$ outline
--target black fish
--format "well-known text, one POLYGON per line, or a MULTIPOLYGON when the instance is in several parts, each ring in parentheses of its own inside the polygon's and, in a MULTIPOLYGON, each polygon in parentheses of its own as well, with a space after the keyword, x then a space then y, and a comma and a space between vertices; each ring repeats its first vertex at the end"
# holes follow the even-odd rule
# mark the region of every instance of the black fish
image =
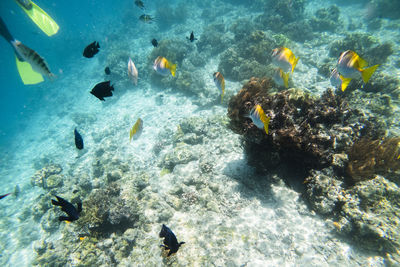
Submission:
POLYGON ((110 75, 111 73, 110 68, 108 67, 106 67, 104 71, 105 71, 105 74, 110 75))
POLYGON ((12 193, 6 193, 8 194, 1 195, 0 198, 1 199, 11 194, 12 193))
POLYGON ((190 35, 190 37, 185 37, 189 40, 191 41, 189 42, 192 42, 198 39, 194 37, 194 35, 193 30, 190 35))
POLYGON ((91 58, 100 51, 99 50, 100 47, 98 42, 94 41, 94 42, 90 44, 84 49, 83 56, 89 58, 91 58))
POLYGON ((62 198, 58 196, 54 196, 57 198, 57 201, 52 199, 51 201, 53 205, 60 206, 61 206, 61 210, 67 213, 68 215, 68 217, 64 216, 60 216, 59 219, 61 221, 69 221, 71 222, 77 220, 79 217, 79 215, 82 210, 82 204, 80 201, 77 205, 77 208, 76 208, 69 202, 62 198))
POLYGON ((98 83, 91 91, 90 93, 97 97, 99 99, 103 101, 105 101, 104 97, 109 97, 113 95, 112 92, 114 89, 112 85, 110 85, 110 81, 106 81, 104 82, 98 83))
POLYGON ((74 131, 75 141, 76 148, 80 150, 84 148, 83 138, 82 137, 79 132, 78 132, 75 127, 74 131))
POLYGON ((164 245, 160 245, 160 246, 165 248, 165 250, 170 250, 167 256, 169 256, 173 253, 176 253, 181 245, 185 243, 186 242, 180 242, 179 244, 175 235, 171 230, 170 228, 163 224, 162 227, 162 228, 159 234, 159 237, 162 238, 164 237, 164 242, 163 240, 164 245))
POLYGON ((157 47, 158 45, 158 41, 156 39, 152 39, 152 41, 151 42, 154 47, 157 47))
POLYGON ((136 0, 135 3, 135 5, 139 7, 140 9, 144 10, 145 9, 144 4, 141 0, 136 0))

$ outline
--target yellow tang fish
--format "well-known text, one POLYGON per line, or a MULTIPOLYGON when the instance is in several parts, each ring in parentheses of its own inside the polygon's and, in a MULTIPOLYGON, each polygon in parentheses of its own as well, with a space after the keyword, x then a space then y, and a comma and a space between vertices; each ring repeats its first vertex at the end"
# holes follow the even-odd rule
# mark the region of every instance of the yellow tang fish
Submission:
POLYGON ((250 111, 250 115, 249 116, 255 125, 260 129, 264 129, 266 133, 267 135, 269 131, 269 127, 270 117, 267 117, 264 112, 261 106, 259 105, 257 105, 253 107, 254 108, 250 111))
POLYGON ((283 70, 286 73, 291 71, 293 73, 294 69, 298 62, 299 58, 296 58, 292 51, 289 49, 285 47, 279 47, 281 48, 277 48, 273 49, 272 54, 272 63, 283 70))
POLYGON ((343 82, 341 86, 342 91, 344 91, 352 78, 358 78, 361 74, 362 80, 363 78, 364 83, 367 83, 372 75, 376 70, 380 64, 375 65, 371 67, 367 68, 368 64, 365 60, 361 58, 358 54, 351 50, 347 50, 341 54, 338 60, 337 66, 337 70, 341 77, 343 82))
POLYGON ((131 141, 133 137, 134 141, 136 139, 138 139, 141 134, 143 130, 143 121, 139 118, 133 126, 130 131, 130 141, 131 141))
POLYGON ((153 66, 153 69, 158 73, 164 76, 168 76, 170 72, 175 78, 175 75, 177 64, 171 64, 166 58, 159 56, 155 59, 153 66))
POLYGON ((288 85, 289 73, 286 73, 282 71, 283 70, 279 68, 274 72, 273 79, 276 84, 280 86, 285 86, 283 87, 288 88, 288 85))
POLYGON ((132 61, 130 57, 129 56, 128 67, 128 75, 134 83, 136 85, 137 85, 138 77, 138 72, 133 61, 132 61))
POLYGON ((219 90, 221 90, 221 103, 223 102, 223 98, 225 90, 225 81, 223 75, 219 72, 215 72, 213 75, 215 85, 216 85, 219 90))

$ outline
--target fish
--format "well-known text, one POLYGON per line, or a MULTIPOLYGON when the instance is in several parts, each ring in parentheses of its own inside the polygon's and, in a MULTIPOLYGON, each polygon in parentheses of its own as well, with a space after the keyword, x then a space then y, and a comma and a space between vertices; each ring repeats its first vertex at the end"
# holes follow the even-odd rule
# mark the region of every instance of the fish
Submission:
POLYGON ((192 42, 198 39, 194 37, 194 35, 193 30, 190 35, 190 37, 185 37, 191 42, 192 42))
POLYGON ((99 49, 100 47, 98 42, 94 41, 94 42, 85 47, 83 54, 83 56, 87 58, 91 58, 99 52, 99 49))
POLYGON ((153 66, 153 69, 158 73, 164 76, 166 76, 170 73, 175 77, 176 70, 177 64, 171 64, 166 58, 159 56, 155 59, 153 66))
POLYGON ((171 230, 170 228, 163 224, 160 232, 159 235, 160 238, 164 238, 164 242, 163 240, 164 245, 160 245, 160 247, 164 247, 166 249, 164 250, 169 250, 169 252, 167 256, 169 256, 172 254, 177 252, 179 248, 182 244, 185 244, 185 242, 180 242, 179 244, 175 235, 171 230))
POLYGON ((75 144, 77 149, 82 150, 84 148, 84 144, 83 139, 79 132, 78 132, 76 128, 74 130, 75 144))
POLYGON ((272 77, 275 83, 280 86, 285 86, 283 87, 288 88, 288 85, 289 73, 285 73, 281 68, 277 68, 275 72, 274 73, 273 77, 272 77))
POLYGON ((145 8, 144 3, 140 0, 135 0, 135 2, 134 2, 136 6, 137 6, 141 9, 144 10, 145 8))
POLYGON ((6 193, 8 194, 0 195, 0 199, 2 199, 7 196, 11 194, 12 193, 6 193))
POLYGON ((215 72, 213 75, 214 82, 216 86, 221 92, 221 103, 223 102, 223 98, 225 90, 225 81, 223 75, 219 72, 215 72))
POLYGON ((139 19, 141 21, 145 23, 148 23, 149 24, 153 22, 154 21, 154 17, 149 16, 151 15, 144 14, 140 16, 139 19))
POLYGON ((142 133, 143 129, 143 120, 139 118, 136 122, 132 127, 130 131, 130 133, 129 137, 130 141, 138 139, 142 133))
POLYGON ((330 80, 331 85, 335 87, 336 88, 340 88, 344 92, 351 80, 351 78, 345 78, 338 73, 337 68, 334 68, 331 73, 330 80))
POLYGON ((107 66, 104 71, 105 71, 106 76, 107 75, 110 75, 111 73, 110 68, 107 66))
POLYGON ((138 72, 133 61, 129 57, 128 64, 128 75, 132 81, 133 81, 135 85, 137 85, 138 77, 138 72))
POLYGON ((151 42, 154 47, 157 47, 158 45, 158 41, 156 39, 152 39, 152 41, 151 42))
POLYGON ((77 203, 77 207, 76 207, 69 202, 62 198, 58 196, 54 196, 57 198, 57 201, 52 199, 51 202, 52 204, 56 206, 60 206, 62 211, 66 213, 67 213, 68 217, 66 216, 59 216, 59 221, 66 221, 71 222, 76 220, 79 219, 79 215, 82 210, 82 204, 81 202, 77 203))
POLYGON ((20 41, 16 40, 12 40, 11 43, 14 49, 19 57, 20 58, 27 62, 31 65, 33 70, 49 78, 50 79, 52 79, 56 76, 50 71, 49 67, 44 58, 43 58, 36 52, 32 49, 21 43, 20 41))
POLYGON ((299 58, 296 58, 292 51, 289 49, 285 47, 279 47, 281 48, 277 48, 273 49, 272 54, 272 63, 283 70, 285 72, 292 72, 293 74, 294 69, 298 62, 299 58))
POLYGON ((264 112, 261 106, 256 104, 250 112, 249 118, 251 118, 252 122, 260 129, 264 129, 266 133, 267 135, 269 131, 269 129, 270 117, 267 117, 264 112))
POLYGON ((31 0, 15 0, 26 9, 29 10, 31 10, 33 7, 31 0))
MULTIPOLYGON (((365 60, 361 58, 358 54, 350 50, 341 53, 337 63, 337 70, 342 78, 352 79, 357 78, 361 76, 365 84, 368 82, 372 75, 380 65, 379 64, 366 68, 368 64, 365 60)), ((344 91, 349 83, 345 87, 342 82, 341 90, 344 91)))
POLYGON ((102 101, 105 101, 104 97, 110 97, 113 95, 112 92, 114 89, 112 85, 110 85, 110 81, 106 81, 99 83, 92 89, 90 93, 102 101))

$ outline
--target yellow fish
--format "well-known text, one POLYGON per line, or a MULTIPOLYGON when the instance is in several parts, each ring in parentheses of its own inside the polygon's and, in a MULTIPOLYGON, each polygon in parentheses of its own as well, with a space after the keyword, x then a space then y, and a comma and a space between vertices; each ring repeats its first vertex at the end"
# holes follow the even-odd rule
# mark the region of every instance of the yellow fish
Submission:
POLYGON ((299 58, 296 58, 292 51, 289 49, 285 47, 279 47, 281 48, 277 48, 273 49, 272 54, 272 63, 283 70, 286 74, 287 73, 291 71, 293 73, 294 69, 298 62, 299 58))
POLYGON ((213 75, 215 85, 216 85, 219 90, 221 90, 221 103, 223 102, 223 98, 225 90, 225 81, 223 75, 219 72, 215 72, 213 75))
POLYGON ((170 72, 175 78, 175 75, 177 64, 171 64, 166 58, 159 56, 155 59, 153 66, 153 69, 158 73, 164 76, 168 76, 170 72))
POLYGON ((249 116, 255 125, 260 129, 264 129, 266 133, 267 135, 269 131, 269 127, 270 117, 267 117, 264 112, 261 106, 259 105, 257 105, 253 107, 254 108, 250 111, 250 115, 249 116))
POLYGON ((344 91, 352 78, 358 78, 361 74, 362 80, 363 78, 364 83, 367 83, 372 75, 376 70, 379 66, 379 64, 366 68, 368 64, 365 60, 361 58, 358 54, 351 50, 347 50, 341 54, 338 60, 337 66, 337 70, 340 75, 342 80, 347 81, 341 84, 341 90, 344 91))
POLYGON ((276 84, 280 86, 285 86, 283 87, 288 88, 288 85, 289 73, 286 73, 282 71, 283 70, 279 68, 274 72, 273 79, 276 84))
POLYGON ((133 137, 134 141, 136 139, 138 139, 141 134, 143 130, 143 121, 139 118, 133 126, 130 131, 130 141, 131 141, 133 137))

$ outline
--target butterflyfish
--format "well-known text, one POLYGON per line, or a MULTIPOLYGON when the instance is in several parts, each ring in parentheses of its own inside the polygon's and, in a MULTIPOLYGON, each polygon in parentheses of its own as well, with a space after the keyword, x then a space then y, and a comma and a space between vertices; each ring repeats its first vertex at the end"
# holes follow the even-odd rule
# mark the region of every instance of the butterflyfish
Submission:
POLYGON ((296 58, 292 51, 288 48, 284 47, 279 47, 281 48, 277 48, 273 49, 272 54, 272 63, 283 70, 285 73, 292 72, 293 74, 294 69, 297 64, 299 59, 298 57, 296 58))
POLYGON ((257 105, 253 107, 254 108, 250 111, 250 115, 249 116, 255 125, 260 129, 264 129, 266 133, 267 135, 269 131, 269 127, 270 117, 267 117, 264 112, 261 106, 259 105, 257 105))
POLYGON ((220 72, 216 72, 213 74, 214 82, 216 86, 221 92, 221 103, 223 102, 223 98, 225 90, 225 81, 223 76, 220 72))
POLYGON ((168 76, 170 72, 175 78, 175 76, 177 64, 171 64, 165 57, 159 56, 155 59, 153 66, 153 69, 158 73, 164 76, 168 76))
POLYGON ((139 138, 143 130, 143 123, 142 119, 139 118, 136 122, 132 127, 130 131, 130 133, 129 138, 131 142, 133 138, 135 140, 139 138))

